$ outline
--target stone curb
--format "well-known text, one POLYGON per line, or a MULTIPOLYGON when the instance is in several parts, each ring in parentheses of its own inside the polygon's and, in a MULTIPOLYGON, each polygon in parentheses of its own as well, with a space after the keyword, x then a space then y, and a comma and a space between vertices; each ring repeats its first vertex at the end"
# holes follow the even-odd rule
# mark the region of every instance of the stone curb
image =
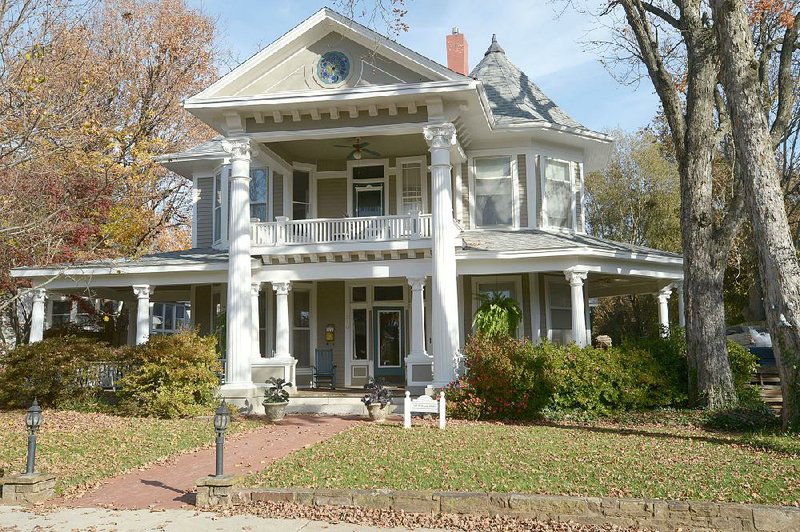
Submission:
POLYGON ((671 501, 598 497, 577 497, 506 493, 324 489, 288 488, 237 488, 231 490, 229 497, 220 498, 220 504, 246 505, 255 502, 285 502, 318 506, 322 505, 394 510, 410 513, 439 513, 516 516, 541 520, 601 525, 610 524, 626 527, 638 526, 659 529, 674 529, 770 532, 775 531, 800 530, 800 508, 790 507, 710 502, 706 501, 671 501))

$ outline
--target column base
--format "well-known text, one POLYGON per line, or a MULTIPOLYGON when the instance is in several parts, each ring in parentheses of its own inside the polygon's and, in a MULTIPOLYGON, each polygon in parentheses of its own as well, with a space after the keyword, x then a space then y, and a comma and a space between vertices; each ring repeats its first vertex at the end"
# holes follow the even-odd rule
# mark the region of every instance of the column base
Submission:
POLYGON ((251 382, 249 383, 226 383, 220 387, 220 395, 225 399, 226 403, 235 406, 241 414, 253 414, 257 407, 256 400, 258 393, 257 386, 251 382))
POLYGON ((293 387, 296 391, 296 371, 297 359, 289 355, 281 355, 268 358, 251 359, 251 373, 254 382, 260 385, 264 383, 269 377, 281 378, 293 384, 293 387))
POLYGON ((424 352, 422 353, 411 353, 405 358, 406 370, 406 387, 413 393, 421 389, 430 384, 433 378, 433 358, 424 352))

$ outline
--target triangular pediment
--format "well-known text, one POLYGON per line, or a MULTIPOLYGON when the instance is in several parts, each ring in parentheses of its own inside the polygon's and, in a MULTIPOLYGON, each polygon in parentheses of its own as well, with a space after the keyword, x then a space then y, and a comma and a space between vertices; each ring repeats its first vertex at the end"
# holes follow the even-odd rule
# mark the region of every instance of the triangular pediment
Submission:
POLYGON ((195 96, 191 100, 246 97, 292 92, 317 91, 328 89, 340 89, 465 79, 463 76, 372 31, 329 9, 324 8, 226 75, 207 89, 195 96), (347 76, 336 83, 327 78, 319 63, 323 57, 346 57, 347 76))

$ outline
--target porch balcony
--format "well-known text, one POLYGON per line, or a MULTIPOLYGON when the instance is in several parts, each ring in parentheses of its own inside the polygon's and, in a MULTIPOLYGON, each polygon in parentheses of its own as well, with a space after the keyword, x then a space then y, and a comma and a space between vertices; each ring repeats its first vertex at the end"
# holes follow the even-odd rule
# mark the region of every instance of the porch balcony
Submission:
POLYGON ((336 250, 341 251, 354 250, 362 244, 398 242, 407 249, 430 247, 432 234, 431 214, 415 214, 337 218, 322 218, 299 220, 291 220, 285 217, 278 217, 275 222, 251 222, 251 236, 253 248, 259 250, 267 248, 273 253, 282 248, 292 251, 300 252, 301 248, 327 244, 326 251, 336 250))

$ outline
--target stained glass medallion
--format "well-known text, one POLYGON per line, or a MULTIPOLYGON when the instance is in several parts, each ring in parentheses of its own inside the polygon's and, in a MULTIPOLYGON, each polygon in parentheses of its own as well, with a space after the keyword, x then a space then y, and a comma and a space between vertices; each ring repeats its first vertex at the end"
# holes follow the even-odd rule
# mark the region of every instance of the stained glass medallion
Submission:
POLYGON ((329 85, 337 85, 343 82, 349 74, 350 70, 350 62, 348 57, 343 53, 339 51, 331 51, 325 53, 319 58, 316 69, 317 77, 322 84, 329 85))

